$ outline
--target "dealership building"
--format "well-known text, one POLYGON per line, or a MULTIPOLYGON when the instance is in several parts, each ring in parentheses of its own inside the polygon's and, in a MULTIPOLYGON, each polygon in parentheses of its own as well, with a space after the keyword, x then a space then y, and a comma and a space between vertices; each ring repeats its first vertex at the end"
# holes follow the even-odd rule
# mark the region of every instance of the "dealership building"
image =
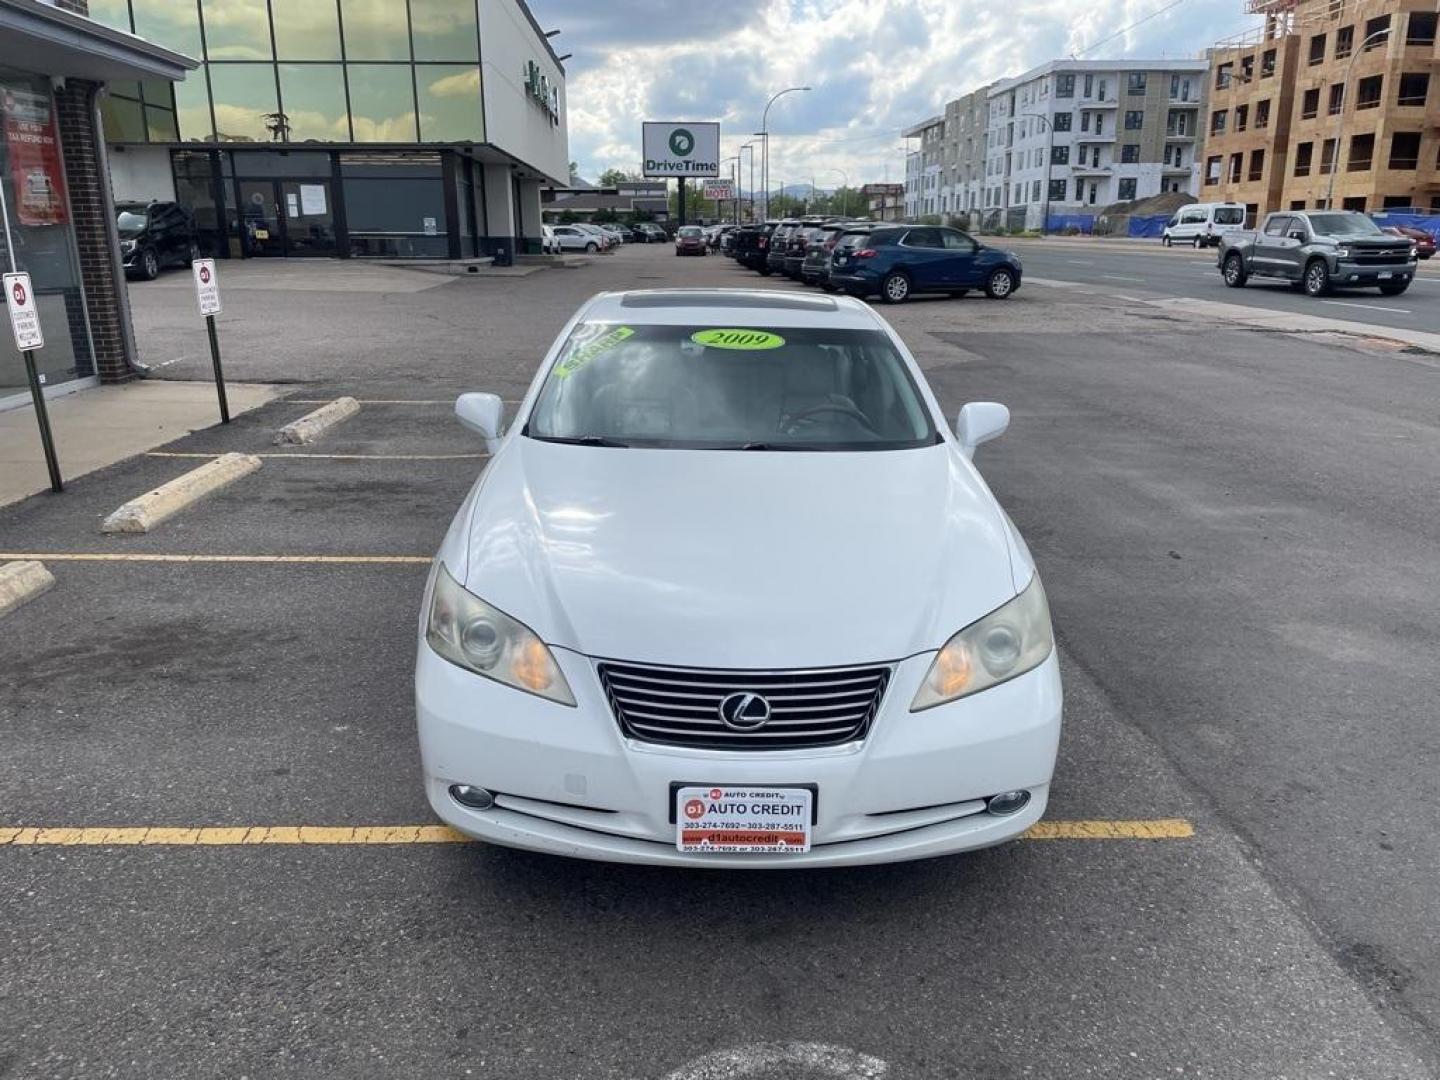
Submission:
POLYGON ((562 62, 523 0, 89 0, 91 18, 202 62, 184 81, 112 82, 101 105, 115 199, 177 201, 195 214, 201 251, 223 258, 300 257, 467 258, 540 251, 542 186, 568 182, 567 103, 562 62))

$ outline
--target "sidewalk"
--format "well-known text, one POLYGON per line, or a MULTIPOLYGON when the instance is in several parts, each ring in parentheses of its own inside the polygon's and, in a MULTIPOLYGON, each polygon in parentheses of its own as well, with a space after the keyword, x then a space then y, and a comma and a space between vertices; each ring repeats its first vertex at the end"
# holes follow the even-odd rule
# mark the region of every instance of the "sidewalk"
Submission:
MULTIPOLYGON (((80 391, 46 402, 64 481, 68 481, 219 422, 216 391, 213 383, 167 381, 152 379, 116 386, 104 386, 80 391)), ((0 506, 16 502, 32 494, 48 490, 49 483, 33 406, 0 412, 0 506)), ((282 387, 265 384, 227 383, 227 395, 232 418, 258 407, 282 394, 282 387)))

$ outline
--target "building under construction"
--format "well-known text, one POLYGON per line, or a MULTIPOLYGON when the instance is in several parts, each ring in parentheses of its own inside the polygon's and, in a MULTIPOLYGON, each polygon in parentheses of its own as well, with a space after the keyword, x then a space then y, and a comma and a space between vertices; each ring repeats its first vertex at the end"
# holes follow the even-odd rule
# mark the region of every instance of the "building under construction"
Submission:
POLYGON ((1364 211, 1409 208, 1440 212, 1440 99, 1435 88, 1437 11, 1434 0, 1249 0, 1246 9, 1264 21, 1251 33, 1219 43, 1210 50, 1209 99, 1200 199, 1244 202, 1252 219, 1274 210, 1340 207, 1364 211))

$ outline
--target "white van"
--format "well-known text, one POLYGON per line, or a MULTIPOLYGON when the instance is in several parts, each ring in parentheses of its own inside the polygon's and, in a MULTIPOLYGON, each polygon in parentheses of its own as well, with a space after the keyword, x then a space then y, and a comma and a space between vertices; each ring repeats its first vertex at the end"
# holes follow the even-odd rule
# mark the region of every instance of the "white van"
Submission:
POLYGON ((1162 242, 1166 248, 1176 243, 1190 243, 1197 247, 1218 245, 1223 233, 1245 229, 1246 211, 1244 205, 1232 202, 1198 203, 1188 205, 1178 210, 1166 225, 1162 233, 1162 242))

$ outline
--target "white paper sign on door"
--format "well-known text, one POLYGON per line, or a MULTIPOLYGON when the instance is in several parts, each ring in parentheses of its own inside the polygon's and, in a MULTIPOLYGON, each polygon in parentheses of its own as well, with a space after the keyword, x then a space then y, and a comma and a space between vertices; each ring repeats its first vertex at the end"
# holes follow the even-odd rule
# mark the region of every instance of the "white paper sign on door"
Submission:
POLYGON ((316 215, 323 215, 327 213, 326 187, 322 184, 301 184, 300 189, 300 200, 302 213, 307 216, 316 215))

